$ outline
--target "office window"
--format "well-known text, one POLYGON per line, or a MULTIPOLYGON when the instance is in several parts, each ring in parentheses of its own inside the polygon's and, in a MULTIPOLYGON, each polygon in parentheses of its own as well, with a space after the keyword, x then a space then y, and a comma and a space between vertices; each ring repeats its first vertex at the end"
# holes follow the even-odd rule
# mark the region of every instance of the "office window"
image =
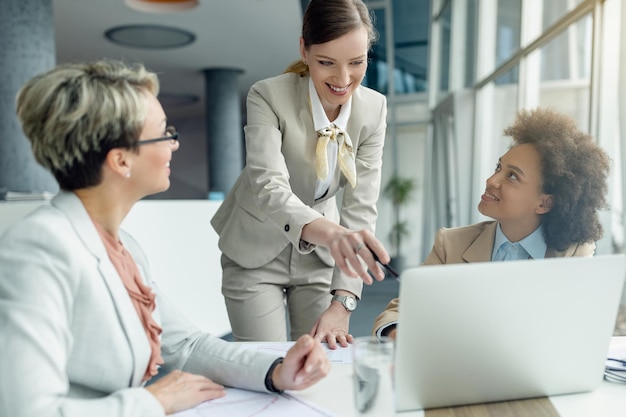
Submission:
POLYGON ((468 0, 467 3, 466 29, 465 46, 465 87, 472 87, 476 81, 476 73, 477 39, 478 27, 477 29, 478 19, 478 0, 468 0))
POLYGON ((449 90, 450 67, 451 33, 452 11, 452 2, 447 2, 439 18, 440 37, 439 68, 440 73, 439 76, 439 92, 445 92, 449 90))
MULTIPOLYGON (((502 64, 510 58, 520 49, 521 29, 521 0, 498 0, 497 18, 496 27, 496 39, 495 62, 496 67, 502 64)), ((518 74, 517 70, 508 73, 507 77, 499 79, 498 83, 518 82, 518 74)))
MULTIPOLYGON (((513 122, 518 109, 517 103, 518 103, 519 88, 518 84, 504 81, 513 78, 512 74, 518 74, 520 68, 516 66, 509 71, 494 81, 493 109, 490 117, 491 121, 491 136, 493 139, 493 157, 491 162, 492 168, 495 167, 496 160, 507 150, 510 145, 510 140, 504 139, 503 130, 513 122)), ((486 171, 490 175, 492 170, 486 171)), ((487 178, 485 176, 482 181, 487 178)))
MULTIPOLYGON (((396 125, 393 138, 387 137, 383 154, 382 177, 382 187, 385 186, 391 176, 395 174, 405 178, 412 178, 415 182, 416 188, 414 193, 407 205, 402 207, 400 215, 403 220, 407 221, 410 234, 402 243, 402 252, 407 258, 407 266, 417 266, 419 262, 418 255, 422 250, 422 230, 424 226, 421 222, 424 202, 423 192, 424 173, 422 168, 425 164, 427 156, 425 151, 428 123, 401 123, 396 125)), ((389 249, 393 248, 389 239, 389 233, 393 220, 393 214, 391 202, 382 193, 377 204, 379 212, 376 227, 377 235, 389 249)))
POLYGON ((388 66, 386 46, 387 37, 385 23, 385 9, 373 9, 373 15, 374 25, 379 34, 379 38, 376 44, 374 44, 369 53, 369 62, 365 77, 362 84, 368 87, 376 90, 384 94, 388 94, 388 66))
POLYGON ((584 1, 585 0, 543 0, 541 5, 539 2, 532 3, 532 6, 538 8, 537 12, 542 12, 542 26, 544 30, 549 27, 584 1))
MULTIPOLYGON (((478 108, 476 113, 478 128, 474 137, 474 165, 472 169, 472 190, 470 207, 475 208, 485 187, 485 181, 493 172, 497 161, 508 149, 511 143, 510 138, 504 136, 503 130, 513 122, 518 109, 517 105, 519 93, 518 83, 504 81, 511 79, 513 73, 519 73, 519 67, 515 66, 497 79, 485 85, 477 91, 478 108)), ((476 210, 470 210, 470 223, 486 219, 476 210)))
POLYGON ((407 94, 427 91, 427 70, 429 27, 429 0, 393 0, 392 6, 393 14, 393 50, 388 52, 388 32, 385 21, 387 9, 371 6, 374 16, 374 23, 379 35, 379 39, 370 52, 370 63, 363 84, 384 94, 389 94, 389 63, 392 55, 394 64, 393 73, 394 94, 407 94))
POLYGON ((394 56, 395 67, 394 76, 395 94, 404 94, 427 91, 427 70, 428 48, 430 5, 429 0, 393 0, 394 42, 395 47, 394 56))
POLYGON ((539 53, 541 58, 541 80, 539 96, 539 105, 544 106, 551 106, 575 118, 583 129, 589 130, 589 115, 591 76, 592 22, 592 14, 588 14, 567 28, 559 35, 535 53, 539 53))

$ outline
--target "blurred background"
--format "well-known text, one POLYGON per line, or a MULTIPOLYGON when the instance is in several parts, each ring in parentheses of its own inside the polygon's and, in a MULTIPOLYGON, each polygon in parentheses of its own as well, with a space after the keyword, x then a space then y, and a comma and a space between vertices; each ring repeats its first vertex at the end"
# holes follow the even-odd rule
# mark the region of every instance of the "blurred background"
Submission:
MULTIPOLYGON (((370 62, 364 84, 388 95, 388 126, 383 165, 383 180, 376 233, 403 266, 418 266, 430 250, 435 232, 441 226, 458 226, 484 220, 476 209, 486 178, 511 142, 501 134, 519 109, 548 105, 575 118, 614 158, 609 194, 612 209, 602 214, 605 236, 598 243, 598 254, 624 252, 624 161, 626 133, 626 24, 626 4, 620 0, 368 0, 380 38, 370 53, 370 62)), ((107 57, 139 62, 158 73, 162 84, 160 96, 170 122, 181 134, 181 147, 172 161, 171 189, 150 199, 163 200, 221 200, 244 165, 245 94, 255 81, 279 74, 299 56, 298 45, 305 0, 0 0, 0 38, 3 42, 0 59, 0 191, 56 191, 55 181, 34 162, 14 113, 14 95, 26 80, 58 63, 107 57)))

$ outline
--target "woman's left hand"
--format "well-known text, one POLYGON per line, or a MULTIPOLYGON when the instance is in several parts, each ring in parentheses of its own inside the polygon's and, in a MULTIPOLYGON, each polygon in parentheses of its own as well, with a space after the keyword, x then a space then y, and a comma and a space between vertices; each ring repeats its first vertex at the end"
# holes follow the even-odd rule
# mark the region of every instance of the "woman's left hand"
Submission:
POLYGON ((348 333, 350 314, 352 313, 347 312, 343 306, 337 302, 332 302, 327 309, 319 318, 311 330, 310 335, 320 342, 327 341, 329 349, 336 349, 338 344, 343 347, 347 347, 349 343, 353 343, 353 336, 348 333))

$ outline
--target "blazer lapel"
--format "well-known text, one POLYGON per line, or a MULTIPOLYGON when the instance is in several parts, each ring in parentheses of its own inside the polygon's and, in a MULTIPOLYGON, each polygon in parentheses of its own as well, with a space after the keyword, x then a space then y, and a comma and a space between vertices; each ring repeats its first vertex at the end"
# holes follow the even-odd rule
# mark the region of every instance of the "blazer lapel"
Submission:
POLYGON ((73 193, 61 192, 53 199, 51 204, 66 213, 75 233, 80 237, 85 246, 98 260, 98 266, 100 274, 108 289, 111 299, 114 304, 118 314, 118 319, 127 336, 134 359, 134 370, 130 386, 136 386, 140 385, 147 368, 150 352, 150 348, 145 331, 128 293, 117 271, 109 258, 103 243, 92 221, 81 202, 73 193))
POLYGON ((497 223, 493 222, 491 223, 487 223, 484 229, 462 255, 463 260, 467 262, 488 262, 491 260, 491 256, 497 223))
MULTIPOLYGON (((297 87, 294 91, 294 99, 299 107, 299 118, 298 122, 301 130, 295 134, 300 133, 302 142, 300 146, 304 148, 302 151, 306 159, 306 166, 300 168, 304 175, 298 175, 290 176, 290 181, 292 189, 299 195, 304 204, 311 206, 315 205, 315 191, 317 178, 315 164, 315 157, 317 142, 317 134, 314 127, 313 117, 309 93, 308 76, 300 78, 297 87)), ((292 139, 301 139, 294 136, 292 139)))

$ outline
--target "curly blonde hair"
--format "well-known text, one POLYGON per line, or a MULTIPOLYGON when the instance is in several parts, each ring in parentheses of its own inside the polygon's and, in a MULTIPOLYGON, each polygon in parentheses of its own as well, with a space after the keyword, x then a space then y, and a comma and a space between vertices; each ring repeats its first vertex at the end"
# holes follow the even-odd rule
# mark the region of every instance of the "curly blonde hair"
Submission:
POLYGON ((512 137, 514 145, 527 144, 533 145, 540 155, 541 186, 542 192, 553 196, 553 205, 551 210, 542 216, 542 230, 547 245, 558 250, 564 250, 572 244, 596 241, 602 237, 603 229, 599 219, 598 210, 609 208, 606 198, 608 188, 607 179, 610 169, 611 161, 607 154, 597 145, 592 137, 580 129, 575 120, 550 108, 539 108, 532 110, 521 110, 513 124, 504 130, 505 135, 512 137))

